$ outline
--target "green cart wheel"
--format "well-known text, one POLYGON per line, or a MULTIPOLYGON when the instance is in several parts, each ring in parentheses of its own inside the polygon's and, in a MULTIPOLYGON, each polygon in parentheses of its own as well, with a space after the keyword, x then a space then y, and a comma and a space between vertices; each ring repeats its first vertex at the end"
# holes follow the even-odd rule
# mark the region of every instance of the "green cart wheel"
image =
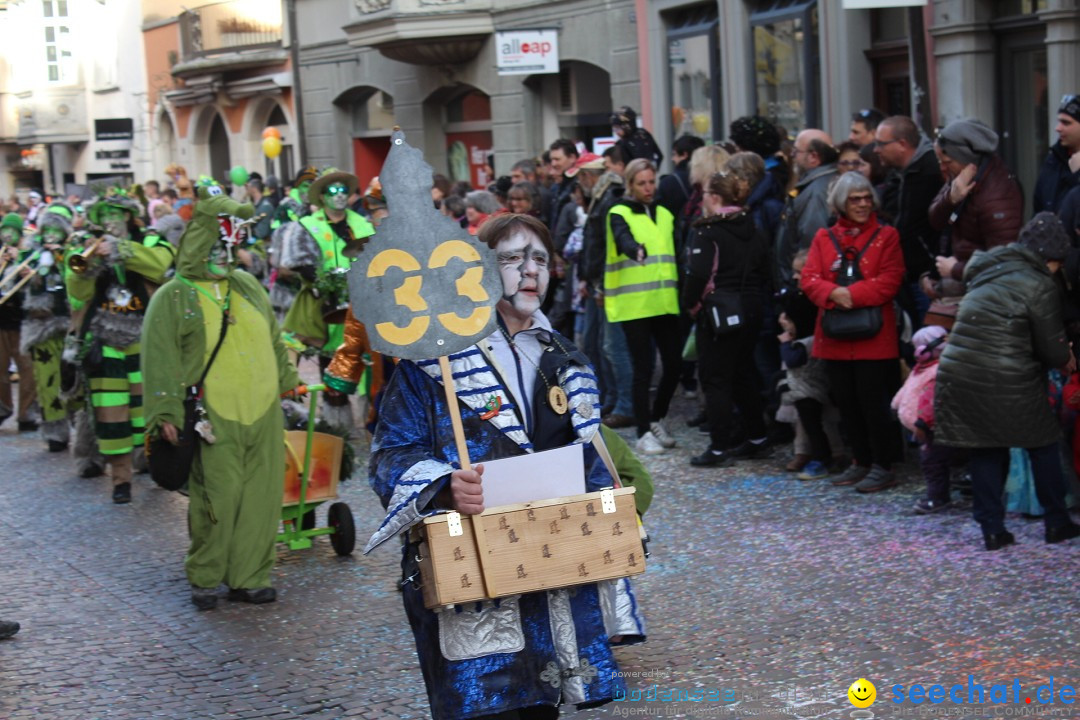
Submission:
POLYGON ((347 556, 353 552, 355 545, 355 528, 353 516, 348 505, 342 501, 330 505, 328 512, 328 525, 333 531, 329 538, 336 554, 340 556, 347 556))

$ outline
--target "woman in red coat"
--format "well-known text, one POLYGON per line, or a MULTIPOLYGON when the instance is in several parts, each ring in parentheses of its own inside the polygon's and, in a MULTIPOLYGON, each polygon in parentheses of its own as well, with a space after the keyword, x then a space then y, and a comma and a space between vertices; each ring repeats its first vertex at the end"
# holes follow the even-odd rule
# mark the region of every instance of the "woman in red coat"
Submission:
POLYGON ((893 301, 906 271, 897 230, 879 223, 875 211, 879 201, 871 183, 857 171, 842 174, 830 192, 827 205, 840 218, 832 228, 817 231, 801 276, 801 287, 809 299, 819 307, 812 354, 824 360, 832 394, 846 428, 855 458, 851 467, 831 481, 833 485, 854 485, 859 492, 877 492, 898 484, 890 466, 897 456, 899 429, 890 412, 891 397, 899 386, 898 339, 897 322, 893 301), (869 339, 843 340, 827 336, 821 326, 825 310, 879 307, 882 317, 881 330, 869 339), (851 260, 861 253, 858 262, 859 279, 846 287, 836 283, 842 264, 837 244, 851 260))

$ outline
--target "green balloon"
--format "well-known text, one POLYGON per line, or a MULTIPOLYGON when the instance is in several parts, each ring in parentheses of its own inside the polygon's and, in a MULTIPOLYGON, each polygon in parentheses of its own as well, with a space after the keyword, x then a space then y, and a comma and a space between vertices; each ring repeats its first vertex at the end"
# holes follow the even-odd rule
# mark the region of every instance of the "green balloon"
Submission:
POLYGON ((237 165, 230 170, 230 179, 234 185, 245 185, 249 179, 249 173, 243 166, 237 165))

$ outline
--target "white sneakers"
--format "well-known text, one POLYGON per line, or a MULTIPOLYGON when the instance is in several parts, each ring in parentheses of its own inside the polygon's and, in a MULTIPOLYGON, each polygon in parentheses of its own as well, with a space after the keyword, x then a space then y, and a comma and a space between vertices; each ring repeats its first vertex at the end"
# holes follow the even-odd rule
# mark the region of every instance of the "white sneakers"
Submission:
POLYGON ((664 453, 666 449, 675 447, 676 443, 674 439, 668 432, 661 422, 653 422, 650 426, 650 430, 638 439, 636 445, 636 449, 639 453, 649 455, 655 455, 664 453))
POLYGON ((638 439, 635 446, 638 453, 649 455, 656 455, 664 453, 666 449, 662 443, 657 438, 651 430, 638 439))
POLYGON ((664 448, 672 448, 676 446, 676 441, 665 428, 661 421, 657 421, 650 424, 650 431, 664 448))

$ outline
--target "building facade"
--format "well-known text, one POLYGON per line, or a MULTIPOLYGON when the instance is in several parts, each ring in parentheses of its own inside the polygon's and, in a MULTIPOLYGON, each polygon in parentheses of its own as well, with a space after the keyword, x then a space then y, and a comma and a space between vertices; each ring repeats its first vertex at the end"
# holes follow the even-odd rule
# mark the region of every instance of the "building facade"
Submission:
POLYGON ((361 0, 345 3, 334 0, 306 0, 299 4, 300 78, 311 162, 355 169, 363 184, 377 174, 389 145, 389 136, 394 124, 401 126, 412 144, 422 147, 436 171, 481 187, 494 179, 483 174, 487 155, 494 154, 494 168, 504 174, 512 162, 535 155, 556 137, 567 136, 586 141, 611 134, 609 116, 613 105, 640 103, 637 39, 632 0, 577 0, 573 2, 510 2, 486 0, 443 2, 436 0, 361 0), (496 68, 496 31, 518 29, 555 29, 558 33, 558 71, 550 74, 500 75, 496 68))
POLYGON ((847 136, 851 114, 868 106, 914 116, 928 131, 964 116, 979 117, 1002 133, 1002 153, 1028 188, 1052 138, 1056 103, 1063 93, 1080 91, 1080 8, 1077 0, 932 0, 914 9, 876 1, 877 8, 847 9, 848 0, 560 0, 539 2, 496 0, 301 0, 298 4, 299 73, 311 162, 354 169, 364 179, 378 173, 392 127, 399 124, 439 172, 480 185, 491 179, 477 175, 487 155, 493 153, 495 174, 504 174, 514 160, 539 155, 555 137, 566 136, 589 143, 610 134, 606 116, 620 104, 632 105, 665 150, 678 134, 693 133, 713 142, 725 139, 729 122, 745 114, 763 114, 793 134, 804 127, 822 127, 839 140, 847 136), (500 32, 552 28, 558 35, 557 73, 501 76, 496 67, 500 32))
POLYGON ((299 131, 294 119, 292 95, 293 77, 283 3, 276 0, 230 0, 189 7, 173 0, 143 0, 143 33, 148 81, 146 120, 155 150, 153 177, 162 177, 165 167, 174 162, 184 167, 192 179, 203 173, 221 182, 228 181, 230 168, 238 165, 265 175, 291 178, 299 159, 299 131), (275 127, 282 137, 282 154, 272 159, 262 154, 262 135, 267 127, 275 127))
POLYGON ((25 195, 33 187, 57 196, 94 180, 117 179, 125 182, 152 170, 152 152, 145 122, 146 88, 145 68, 141 60, 140 12, 136 0, 102 3, 71 0, 25 0, 0 3, 0 25, 5 31, 0 63, 0 196, 25 195))

